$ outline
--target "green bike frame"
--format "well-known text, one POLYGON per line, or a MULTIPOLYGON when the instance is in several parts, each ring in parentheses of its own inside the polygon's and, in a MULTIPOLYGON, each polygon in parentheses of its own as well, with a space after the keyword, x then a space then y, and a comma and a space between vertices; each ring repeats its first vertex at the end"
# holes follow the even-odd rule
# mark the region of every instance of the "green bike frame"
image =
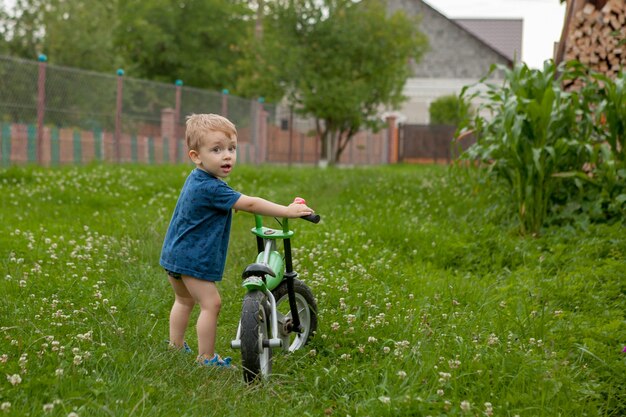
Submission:
POLYGON ((252 279, 248 279, 244 280, 243 285, 247 290, 256 290, 269 289, 270 291, 277 287, 282 281, 285 273, 285 261, 291 265, 291 257, 289 240, 295 233, 289 229, 288 219, 282 219, 282 230, 267 228, 262 225, 262 216, 255 215, 255 227, 250 230, 257 237, 257 247, 259 252, 256 259, 256 263, 266 265, 272 270, 275 275, 265 274, 264 280, 252 279), (283 240, 285 244, 285 254, 287 258, 284 260, 280 253, 276 250, 276 240, 283 240))

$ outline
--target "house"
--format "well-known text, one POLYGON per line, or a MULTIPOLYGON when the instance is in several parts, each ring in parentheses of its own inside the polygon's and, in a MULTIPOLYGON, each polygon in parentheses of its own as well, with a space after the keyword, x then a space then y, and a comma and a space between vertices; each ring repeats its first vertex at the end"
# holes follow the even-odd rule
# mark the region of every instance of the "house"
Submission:
POLYGON ((403 92, 408 99, 399 111, 400 115, 399 120, 408 124, 429 124, 429 106, 433 101, 442 96, 459 93, 464 86, 473 84, 487 74, 492 64, 501 64, 511 66, 520 58, 523 23, 521 19, 450 19, 422 0, 388 0, 387 6, 390 13, 403 9, 408 16, 421 16, 420 30, 429 38, 429 49, 418 63, 411 62, 412 75, 408 80, 403 92))

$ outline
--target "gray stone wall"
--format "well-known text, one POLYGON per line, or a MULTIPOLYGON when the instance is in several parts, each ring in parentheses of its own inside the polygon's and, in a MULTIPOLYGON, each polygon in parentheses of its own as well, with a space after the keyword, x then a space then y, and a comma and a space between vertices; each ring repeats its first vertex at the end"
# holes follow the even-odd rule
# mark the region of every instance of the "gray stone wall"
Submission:
POLYGON ((387 0, 387 7, 390 12, 404 10, 408 16, 421 17, 420 30, 428 37, 429 49, 418 63, 412 63, 413 77, 422 78, 453 78, 478 79, 487 74, 491 65, 495 63, 502 64, 510 64, 507 59, 452 21, 420 0, 387 0))

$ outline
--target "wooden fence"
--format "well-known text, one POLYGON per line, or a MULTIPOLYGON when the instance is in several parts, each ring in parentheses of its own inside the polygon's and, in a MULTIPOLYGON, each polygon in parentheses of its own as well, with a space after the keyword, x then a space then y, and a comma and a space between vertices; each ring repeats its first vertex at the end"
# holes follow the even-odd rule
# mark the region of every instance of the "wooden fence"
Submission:
POLYGON ((407 163, 448 163, 475 142, 474 137, 467 137, 457 144, 454 140, 455 126, 441 125, 420 125, 406 124, 400 126, 399 133, 399 143, 398 160, 407 163))

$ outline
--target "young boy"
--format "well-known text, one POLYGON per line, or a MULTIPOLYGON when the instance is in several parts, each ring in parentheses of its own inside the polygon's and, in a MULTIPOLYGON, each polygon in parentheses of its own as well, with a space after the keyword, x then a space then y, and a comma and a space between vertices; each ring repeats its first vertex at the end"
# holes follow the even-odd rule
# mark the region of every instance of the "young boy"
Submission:
POLYGON ((217 321, 222 301, 215 283, 222 279, 228 245, 232 214, 232 209, 269 216, 295 218, 312 214, 312 210, 304 204, 279 205, 261 198, 246 196, 230 188, 222 179, 228 176, 236 163, 237 133, 234 124, 224 117, 213 114, 194 114, 186 119, 186 141, 189 151, 188 155, 196 166, 186 180, 179 197, 164 241, 159 264, 166 270, 175 298, 170 315, 169 345, 191 351, 184 341, 184 335, 193 307, 199 303, 200 312, 197 322, 198 352, 197 363, 209 366, 229 366, 230 358, 222 358, 215 353, 217 321))

